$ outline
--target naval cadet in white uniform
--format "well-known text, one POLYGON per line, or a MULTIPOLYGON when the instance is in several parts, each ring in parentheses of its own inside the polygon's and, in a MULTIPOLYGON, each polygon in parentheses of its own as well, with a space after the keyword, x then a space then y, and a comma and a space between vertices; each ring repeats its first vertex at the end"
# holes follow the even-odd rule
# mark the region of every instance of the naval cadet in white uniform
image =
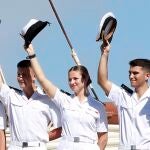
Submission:
POLYGON ((70 69, 68 73, 68 79, 69 85, 74 94, 70 96, 66 94, 61 92, 53 83, 46 78, 37 60, 31 43, 28 48, 26 46, 25 48, 30 58, 31 64, 34 71, 39 82, 44 90, 53 101, 60 109, 61 113, 62 127, 62 138, 58 146, 58 150, 104 150, 107 143, 107 122, 106 113, 103 104, 97 101, 90 95, 88 91, 88 87, 91 81, 89 74, 85 66, 78 65, 80 66, 75 66, 70 69))
POLYGON ((53 128, 58 128, 61 126, 60 119, 60 112, 59 110, 46 94, 43 94, 37 90, 37 87, 35 82, 36 78, 31 66, 30 60, 21 60, 17 65, 17 80, 19 84, 20 88, 24 91, 20 91, 12 89, 6 84, 3 83, 0 75, 0 99, 1 101, 4 105, 7 112, 9 118, 10 130, 11 139, 10 140, 9 150, 46 150, 47 148, 46 143, 49 141, 48 126, 51 121, 53 124, 53 128))

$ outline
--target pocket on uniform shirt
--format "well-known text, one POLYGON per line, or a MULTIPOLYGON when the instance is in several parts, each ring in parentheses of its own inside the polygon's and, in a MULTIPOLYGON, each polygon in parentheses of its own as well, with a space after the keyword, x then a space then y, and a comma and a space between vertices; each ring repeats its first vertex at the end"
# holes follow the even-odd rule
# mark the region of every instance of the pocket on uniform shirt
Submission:
POLYGON ((67 120, 65 119, 69 120, 72 120, 72 118, 77 118, 81 117, 81 115, 82 113, 80 109, 75 107, 71 105, 65 105, 64 107, 63 105, 62 111, 63 115, 62 113, 63 119, 67 120))
POLYGON ((98 110, 90 108, 89 108, 86 110, 86 114, 87 113, 94 117, 95 118, 99 118, 100 114, 98 110))
POLYGON ((68 116, 75 114, 77 115, 79 113, 79 109, 78 111, 76 107, 76 109, 71 106, 69 107, 70 106, 65 106, 61 109, 63 109, 63 113, 66 115, 70 115, 68 116), (78 113, 75 113, 76 112, 78 113))
POLYGON ((131 107, 126 105, 122 105, 121 104, 120 109, 126 109, 131 110, 133 108, 131 107))
POLYGON ((11 101, 11 105, 15 106, 16 107, 22 107, 24 105, 15 101, 11 101))
POLYGON ((35 103, 30 106, 33 110, 43 111, 47 111, 48 110, 49 112, 50 109, 48 105, 46 106, 47 105, 42 105, 42 103, 38 104, 40 103, 35 103))
POLYGON ((126 112, 131 114, 133 111, 132 107, 123 106, 119 106, 121 107, 119 108, 121 113, 124 112, 125 113, 126 112))
POLYGON ((80 109, 71 105, 64 105, 62 109, 64 110, 73 111, 79 111, 80 109))

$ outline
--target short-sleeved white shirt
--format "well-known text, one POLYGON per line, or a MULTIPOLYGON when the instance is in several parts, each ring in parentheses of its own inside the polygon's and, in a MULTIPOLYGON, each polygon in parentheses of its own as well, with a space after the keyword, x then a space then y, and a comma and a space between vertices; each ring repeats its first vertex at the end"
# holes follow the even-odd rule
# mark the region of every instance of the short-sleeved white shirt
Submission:
POLYGON ((6 127, 6 113, 4 107, 4 106, 0 101, 0 129, 5 129, 6 127))
POLYGON ((95 100, 92 96, 88 96, 87 100, 85 102, 81 103, 79 102, 78 98, 73 96, 69 96, 64 93, 62 93, 58 88, 57 91, 55 95, 53 100, 55 104, 59 107, 61 112, 62 126, 62 136, 81 137, 86 137, 93 140, 97 140, 97 132, 107 132, 107 123, 106 112, 105 112, 103 104, 95 100))
POLYGON ((27 98, 23 92, 18 92, 14 90, 9 88, 8 86, 3 84, 0 91, 0 98, 5 107, 8 114, 10 124, 11 140, 14 141, 24 141, 28 142, 33 141, 48 142, 49 140, 47 129, 48 125, 52 120, 54 127, 54 128, 59 127, 61 126, 60 121, 60 112, 56 105, 51 101, 47 95, 40 93, 37 91, 32 95, 30 99, 27 98))
POLYGON ((118 107, 118 112, 120 123, 120 145, 127 145, 125 146, 133 145, 146 146, 150 148, 150 88, 148 89, 140 99, 137 99, 136 93, 134 93, 131 95, 125 91, 125 90, 118 86, 114 84, 112 84, 112 88, 108 96, 109 99, 115 102, 115 103, 118 107))

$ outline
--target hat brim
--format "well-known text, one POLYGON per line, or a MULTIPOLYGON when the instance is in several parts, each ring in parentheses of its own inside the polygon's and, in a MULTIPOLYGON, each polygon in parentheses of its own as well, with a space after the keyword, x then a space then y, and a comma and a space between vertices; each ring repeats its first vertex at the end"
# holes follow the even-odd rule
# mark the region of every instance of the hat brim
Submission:
POLYGON ((96 41, 105 40, 105 41, 108 40, 109 42, 109 44, 112 40, 113 35, 115 31, 117 25, 117 21, 113 14, 109 12, 109 13, 106 14, 102 17, 99 28, 99 32, 96 38, 96 41))

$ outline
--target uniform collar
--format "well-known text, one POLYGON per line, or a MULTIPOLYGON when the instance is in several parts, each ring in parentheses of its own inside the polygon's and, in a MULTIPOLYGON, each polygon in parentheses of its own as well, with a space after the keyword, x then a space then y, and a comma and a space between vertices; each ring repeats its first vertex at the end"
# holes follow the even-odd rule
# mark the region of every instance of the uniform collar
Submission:
POLYGON ((141 101, 147 98, 149 98, 150 100, 150 86, 141 97, 140 99, 137 98, 137 94, 134 92, 132 96, 134 97, 134 99, 138 100, 136 101, 141 101))

